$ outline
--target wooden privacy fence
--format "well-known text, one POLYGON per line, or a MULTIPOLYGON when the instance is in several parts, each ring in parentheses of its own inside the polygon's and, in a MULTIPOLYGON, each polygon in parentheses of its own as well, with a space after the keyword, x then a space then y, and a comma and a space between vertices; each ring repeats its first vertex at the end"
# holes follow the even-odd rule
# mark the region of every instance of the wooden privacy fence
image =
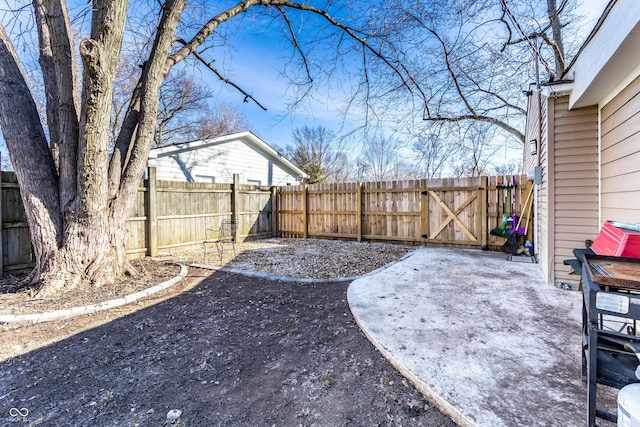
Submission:
POLYGON ((421 193, 423 197, 421 201, 423 205, 424 222, 422 238, 428 243, 476 246, 487 246, 486 218, 487 208, 485 195, 487 186, 486 177, 480 177, 476 179, 452 179, 430 180, 425 182, 425 187, 421 193))
POLYGON ((386 182, 306 185, 279 187, 277 194, 277 232, 280 237, 323 238, 390 241, 412 244, 434 244, 499 249, 504 242, 505 238, 489 234, 490 230, 501 224, 503 211, 510 214, 522 212, 531 184, 523 176, 429 179, 386 182), (508 194, 506 210, 504 196, 508 194), (509 188, 503 188, 507 183, 509 188))
POLYGON ((240 242, 248 238, 272 237, 271 188, 252 185, 243 185, 239 183, 238 175, 234 175, 234 184, 216 184, 199 182, 155 181, 155 168, 149 168, 149 178, 138 191, 138 197, 129 222, 129 239, 126 250, 130 254, 146 254, 154 256, 160 253, 201 244, 205 240, 212 237, 206 230, 211 230, 216 234, 222 219, 228 219, 238 222, 236 240, 240 242))
MULTIPOLYGON (((223 184, 156 181, 154 168, 149 168, 148 178, 139 188, 128 225, 130 235, 126 249, 131 257, 157 254, 200 244, 211 236, 209 229, 216 233, 222 220, 229 219, 238 222, 237 240, 275 236, 286 237, 390 241, 408 244, 453 245, 499 249, 506 239, 488 233, 491 229, 501 224, 505 199, 520 214, 531 184, 524 176, 513 176, 513 188, 506 189, 497 184, 511 183, 511 178, 489 177, 333 184, 288 186, 274 188, 240 185, 236 174, 233 184, 223 184)), ((29 232, 14 172, 2 172, 0 203, 2 234, 0 273, 30 267, 33 263, 29 232)))
POLYGON ((128 254, 147 254, 152 256, 180 248, 197 245, 217 234, 221 221, 226 218, 237 222, 237 241, 241 242, 247 238, 272 237, 272 221, 271 188, 239 184, 238 175, 234 175, 234 184, 197 183, 170 181, 155 181, 155 168, 149 168, 149 178, 138 191, 138 196, 129 223, 129 237, 127 249, 128 254))
MULTIPOLYGON (((242 241, 247 238, 271 237, 273 233, 272 188, 239 184, 235 174, 233 184, 223 184, 155 181, 155 168, 149 168, 148 179, 143 181, 138 191, 128 224, 129 234, 127 252, 132 258, 147 255, 155 256, 161 253, 202 244, 203 240, 211 237, 207 230, 216 235, 222 219, 230 219, 238 222, 237 240, 242 241)), ((30 236, 16 178, 14 172, 1 172, 1 195, 0 193, 2 234, 0 274, 33 266, 33 258, 30 236)))
POLYGON ((2 241, 0 247, 1 254, 0 259, 1 266, 0 271, 0 277, 5 272, 28 268, 32 266, 32 249, 30 237, 30 232, 22 202, 16 176, 14 172, 6 172, 0 172, 0 210, 2 230, 2 241))
POLYGON ((279 187, 277 194, 277 225, 278 235, 284 237, 294 237, 343 238, 360 240, 387 240, 411 242, 420 241, 421 227, 421 206, 420 202, 421 180, 404 181, 307 185, 279 187))

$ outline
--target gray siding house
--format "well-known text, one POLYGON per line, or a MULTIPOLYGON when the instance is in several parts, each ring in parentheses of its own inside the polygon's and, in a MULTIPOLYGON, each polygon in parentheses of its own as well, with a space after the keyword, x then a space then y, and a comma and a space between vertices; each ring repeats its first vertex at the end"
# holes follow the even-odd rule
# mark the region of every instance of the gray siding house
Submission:
POLYGON ((526 137, 528 144, 524 157, 524 173, 531 173, 537 170, 541 179, 535 189, 535 244, 538 257, 549 284, 577 284, 578 276, 569 275, 569 269, 562 261, 573 257, 572 249, 585 247, 585 240, 594 240, 605 220, 640 223, 640 54, 640 8, 635 0, 612 0, 561 80, 532 87, 528 107, 526 137))
POLYGON ((267 186, 296 185, 307 175, 265 142, 249 131, 152 149, 149 156, 148 166, 156 168, 156 178, 161 180, 217 183, 233 183, 233 174, 239 174, 240 184, 267 186))

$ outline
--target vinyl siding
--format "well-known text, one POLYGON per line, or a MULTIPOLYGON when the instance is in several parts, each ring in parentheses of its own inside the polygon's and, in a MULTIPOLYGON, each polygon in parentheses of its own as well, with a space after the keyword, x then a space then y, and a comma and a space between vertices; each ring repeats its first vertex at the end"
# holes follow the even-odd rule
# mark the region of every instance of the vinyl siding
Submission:
MULTIPOLYGON (((535 167, 538 165, 538 153, 531 153, 530 141, 534 140, 538 141, 538 150, 546 149, 543 142, 541 147, 540 141, 544 141, 544 131, 541 136, 540 118, 541 108, 544 116, 544 111, 546 111, 546 98, 542 98, 538 89, 530 85, 532 92, 527 102, 527 118, 525 134, 525 146, 523 151, 522 166, 522 173, 533 176, 535 167)), ((539 185, 534 187, 533 207, 532 211, 533 215, 533 238, 534 248, 540 259, 542 253, 541 249, 546 247, 540 227, 541 221, 545 222, 546 216, 542 214, 540 209, 541 201, 546 201, 546 191, 539 185)), ((544 155, 540 153, 540 158, 543 159, 544 155)))
POLYGON ((598 110, 597 106, 568 110, 569 100, 568 95, 553 100, 553 129, 551 135, 552 169, 553 197, 549 212, 552 217, 550 224, 552 230, 548 263, 550 270, 549 280, 556 284, 566 283, 577 285, 580 277, 569 274, 569 267, 564 264, 564 260, 573 257, 572 249, 585 246, 585 240, 594 238, 599 230, 598 199, 598 110))
POLYGON ((552 272, 550 268, 549 258, 552 245, 550 241, 549 226, 549 158, 548 154, 549 148, 549 119, 547 113, 550 105, 553 106, 553 100, 542 96, 541 109, 542 123, 540 157, 540 165, 542 168, 542 181, 540 185, 536 186, 535 199, 534 201, 536 208, 534 215, 535 231, 535 251, 538 257, 539 263, 543 271, 544 276, 550 281, 552 272))
POLYGON ((638 77, 608 103, 602 107, 601 114, 602 123, 601 128, 601 207, 602 221, 611 220, 633 222, 640 222, 640 77, 638 77))
POLYGON ((258 182, 264 186, 296 184, 298 179, 288 173, 270 158, 243 140, 231 140, 223 143, 161 155, 154 162, 157 169, 157 179, 166 180, 200 182, 233 183, 233 174, 240 174, 240 183, 245 184, 249 183, 254 184, 258 182))

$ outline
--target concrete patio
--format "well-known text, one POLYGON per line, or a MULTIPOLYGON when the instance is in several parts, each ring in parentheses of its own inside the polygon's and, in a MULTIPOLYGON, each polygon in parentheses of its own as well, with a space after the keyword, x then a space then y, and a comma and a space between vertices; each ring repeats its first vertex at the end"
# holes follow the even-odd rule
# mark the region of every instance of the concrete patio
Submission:
POLYGON ((373 275, 357 279, 349 286, 348 299, 353 314, 363 331, 382 353, 434 403, 462 426, 581 426, 586 424, 586 388, 581 379, 581 293, 558 289, 545 283, 537 264, 506 261, 506 254, 476 250, 421 248, 398 263, 373 275))

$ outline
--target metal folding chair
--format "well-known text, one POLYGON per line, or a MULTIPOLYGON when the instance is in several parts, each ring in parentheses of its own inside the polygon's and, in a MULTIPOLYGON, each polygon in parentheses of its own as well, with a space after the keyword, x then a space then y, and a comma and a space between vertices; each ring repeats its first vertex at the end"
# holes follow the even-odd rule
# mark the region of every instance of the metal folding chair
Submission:
POLYGON ((206 231, 206 239, 202 242, 204 251, 203 256, 203 263, 206 262, 207 248, 207 244, 215 243, 220 259, 221 264, 223 261, 223 255, 225 251, 232 250, 235 258, 236 254, 236 248, 235 248, 237 232, 237 221, 227 219, 223 219, 220 224, 220 226, 217 230, 213 228, 208 228, 206 231))

